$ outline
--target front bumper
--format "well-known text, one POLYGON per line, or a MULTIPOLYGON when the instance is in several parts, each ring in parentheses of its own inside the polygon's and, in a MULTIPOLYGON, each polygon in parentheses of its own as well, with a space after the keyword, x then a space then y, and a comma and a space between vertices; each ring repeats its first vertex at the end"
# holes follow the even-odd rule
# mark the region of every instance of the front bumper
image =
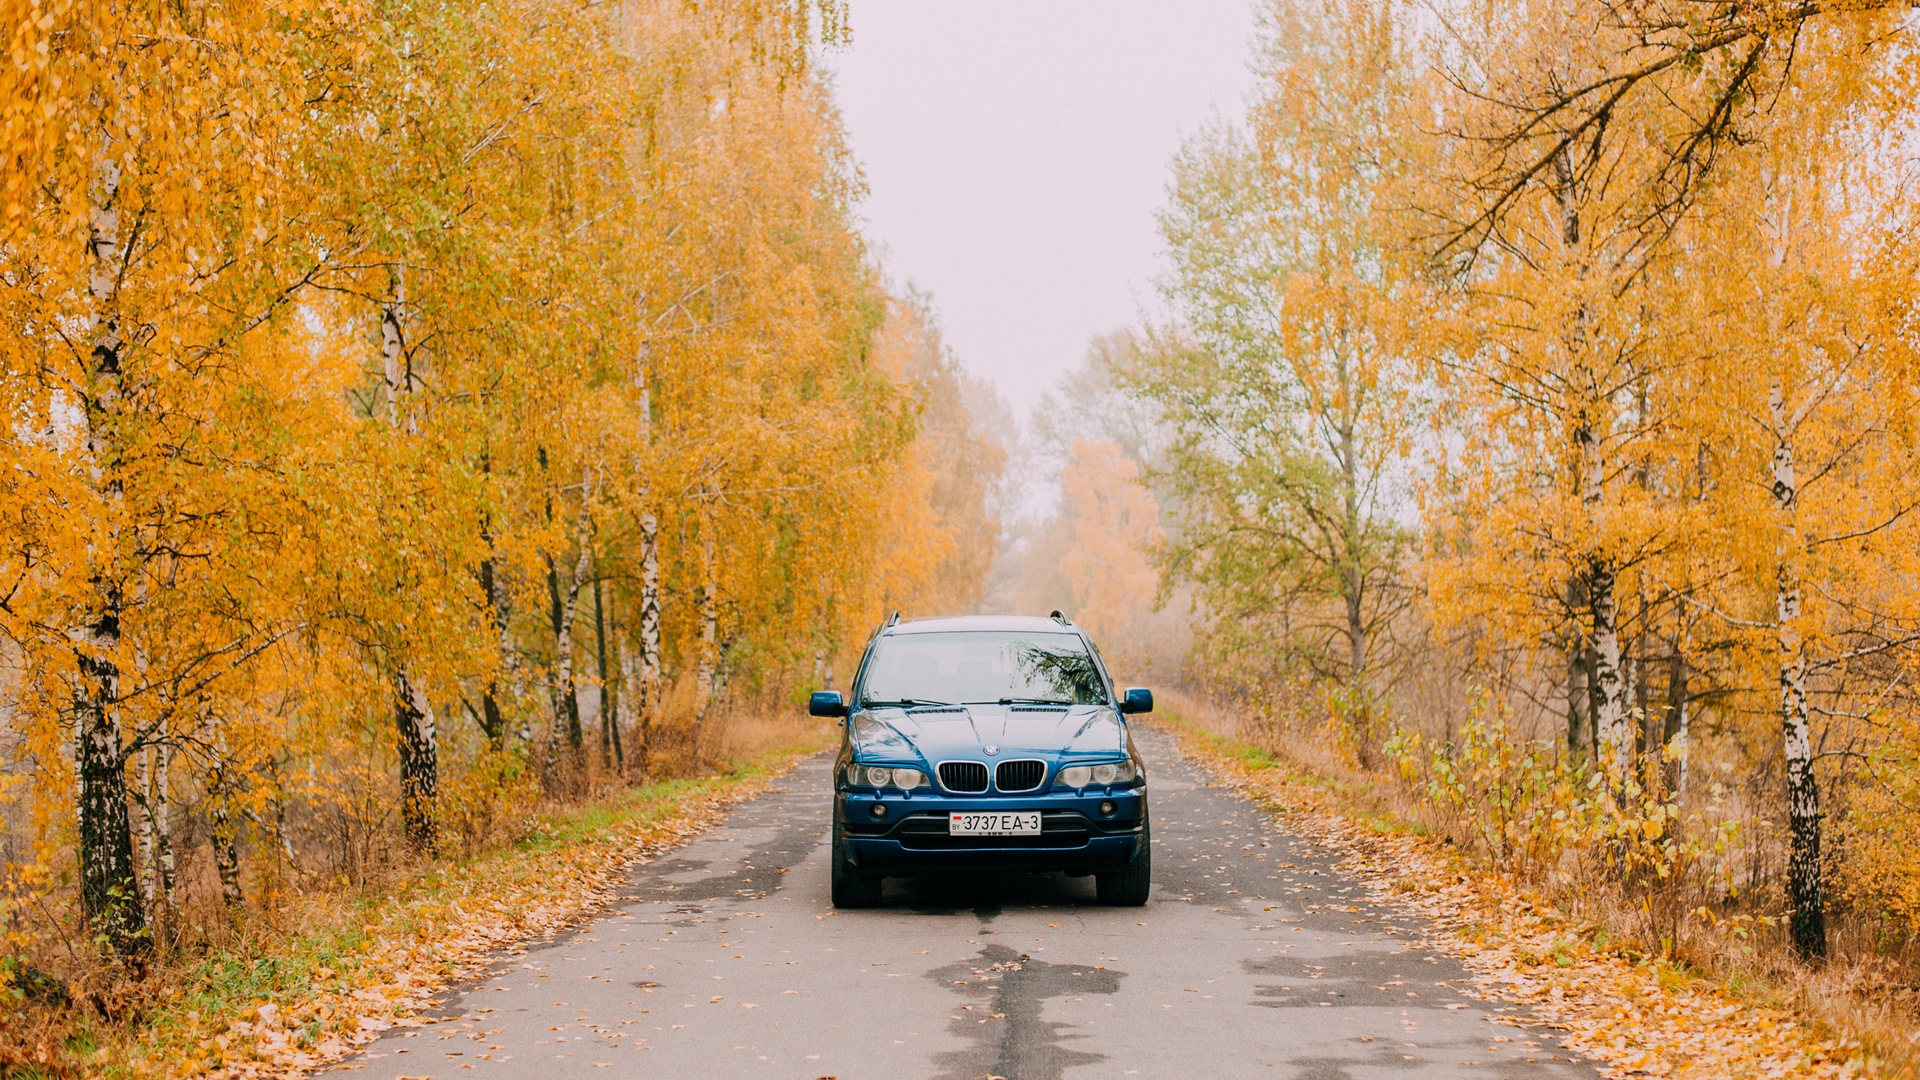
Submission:
POLYGON ((935 793, 836 792, 836 815, 843 834, 849 864, 867 873, 891 875, 958 870, 1066 871, 1072 873, 1108 873, 1123 869, 1136 857, 1147 812, 1145 787, 1053 792, 1024 796, 957 796, 935 793), (948 817, 955 811, 1037 811, 1042 813, 1042 833, 1033 837, 957 837, 949 834, 948 817), (874 817, 875 806, 885 807, 884 817, 874 817), (1112 812, 1102 812, 1103 803, 1112 803, 1112 812))

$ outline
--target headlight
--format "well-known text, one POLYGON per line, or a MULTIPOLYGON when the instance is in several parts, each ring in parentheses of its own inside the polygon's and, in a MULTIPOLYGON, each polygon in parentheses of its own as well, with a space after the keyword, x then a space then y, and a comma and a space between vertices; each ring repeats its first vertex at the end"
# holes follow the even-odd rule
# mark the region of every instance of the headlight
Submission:
POLYGON ((897 768, 889 766, 872 766, 855 763, 847 767, 847 780, 850 785, 859 787, 882 788, 892 787, 910 791, 928 784, 927 776, 919 770, 911 768, 897 768))
POLYGON ((1060 770, 1057 777, 1057 784, 1062 787, 1081 788, 1091 785, 1107 785, 1132 783, 1137 777, 1139 772, 1131 759, 1122 761, 1105 763, 1091 766, 1072 766, 1060 770))

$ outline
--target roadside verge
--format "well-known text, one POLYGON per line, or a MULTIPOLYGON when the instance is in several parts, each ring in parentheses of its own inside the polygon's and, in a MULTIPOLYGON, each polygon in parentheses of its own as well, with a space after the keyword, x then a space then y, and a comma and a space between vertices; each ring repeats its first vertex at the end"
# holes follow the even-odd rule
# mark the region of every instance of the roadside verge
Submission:
POLYGON ((106 1077, 293 1077, 335 1061, 390 1027, 416 1024, 449 984, 476 973, 503 946, 550 935, 593 914, 626 868, 676 846, 719 820, 727 806, 754 795, 823 745, 815 739, 765 750, 720 776, 662 782, 619 791, 593 802, 540 814, 515 844, 460 864, 424 868, 392 890, 310 918, 321 929, 287 936, 253 949, 235 949, 202 959, 182 981, 185 991, 145 1016, 136 1033, 101 1041, 88 1074, 106 1077))
POLYGON ((1411 908, 1426 918, 1430 933, 1422 944, 1463 958, 1483 995, 1514 1003, 1531 1023, 1563 1033, 1563 1046, 1602 1063, 1608 1076, 1716 1080, 1728 1078, 1874 1076, 1859 1046, 1825 1037, 1786 1008, 1746 997, 1623 942, 1611 942, 1598 926, 1580 923, 1549 903, 1401 822, 1362 805, 1329 783, 1249 744, 1211 732, 1173 713, 1162 713, 1155 723, 1177 737, 1182 753, 1202 763, 1294 830, 1345 855, 1343 864, 1379 901, 1411 908))

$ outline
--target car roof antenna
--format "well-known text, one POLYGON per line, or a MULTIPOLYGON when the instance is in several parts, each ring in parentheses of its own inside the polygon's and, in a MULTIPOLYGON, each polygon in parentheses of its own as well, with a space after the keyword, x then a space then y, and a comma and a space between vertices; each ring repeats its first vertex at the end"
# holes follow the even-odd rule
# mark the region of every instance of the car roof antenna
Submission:
POLYGON ((1059 610, 1057 609, 1051 612, 1049 618, 1064 625, 1072 625, 1071 621, 1059 610))

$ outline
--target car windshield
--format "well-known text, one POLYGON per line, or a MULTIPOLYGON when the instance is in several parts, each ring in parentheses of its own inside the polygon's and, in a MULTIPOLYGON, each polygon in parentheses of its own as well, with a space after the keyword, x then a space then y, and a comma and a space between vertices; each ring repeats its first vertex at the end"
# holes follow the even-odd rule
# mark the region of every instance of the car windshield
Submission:
POLYGON ((877 642, 865 672, 860 702, 864 706, 1001 703, 1098 704, 1108 700, 1092 656, 1079 636, 1071 633, 1029 633, 994 631, 958 631, 888 635, 877 642))

